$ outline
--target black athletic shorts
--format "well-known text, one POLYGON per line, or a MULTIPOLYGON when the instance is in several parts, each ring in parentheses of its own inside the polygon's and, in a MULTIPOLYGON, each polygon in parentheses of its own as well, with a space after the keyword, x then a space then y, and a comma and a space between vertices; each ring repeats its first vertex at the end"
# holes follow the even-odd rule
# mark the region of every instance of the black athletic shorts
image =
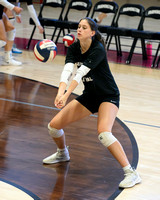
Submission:
POLYGON ((2 19, 3 11, 4 8, 1 4, 0 6, 0 21, 2 19))
POLYGON ((119 109, 119 103, 120 99, 119 95, 115 96, 98 96, 93 94, 87 93, 83 93, 83 94, 77 97, 76 100, 88 109, 91 113, 95 113, 98 112, 99 107, 102 102, 108 102, 112 103, 118 107, 119 109))

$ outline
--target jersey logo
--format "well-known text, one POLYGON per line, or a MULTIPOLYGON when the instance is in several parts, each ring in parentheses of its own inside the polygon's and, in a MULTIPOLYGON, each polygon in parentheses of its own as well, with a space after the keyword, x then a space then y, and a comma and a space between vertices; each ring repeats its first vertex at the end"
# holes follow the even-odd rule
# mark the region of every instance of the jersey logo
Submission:
POLYGON ((92 82, 94 80, 90 77, 83 77, 82 80, 84 82, 92 82))
POLYGON ((112 100, 109 102, 114 103, 118 103, 116 101, 112 100))

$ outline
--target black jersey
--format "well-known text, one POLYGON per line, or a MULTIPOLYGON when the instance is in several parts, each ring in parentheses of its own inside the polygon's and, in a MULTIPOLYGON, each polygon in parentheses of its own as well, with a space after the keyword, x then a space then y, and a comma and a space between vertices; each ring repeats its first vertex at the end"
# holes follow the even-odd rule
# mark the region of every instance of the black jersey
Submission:
MULTIPOLYGON (((26 2, 28 6, 29 5, 32 5, 33 3, 33 1, 31 0, 19 0, 20 4, 22 2, 26 2)), ((11 2, 9 3, 14 2, 18 2, 15 0, 8 0, 8 2, 11 2)))
POLYGON ((84 92, 93 93, 97 95, 100 95, 115 96, 119 95, 119 90, 116 84, 109 67, 108 63, 105 49, 102 44, 98 41, 97 40, 93 40, 91 45, 87 52, 86 51, 83 55, 81 52, 79 39, 76 42, 71 45, 68 49, 66 58, 65 63, 69 63, 69 62, 78 64, 77 65, 77 67, 80 67, 81 65, 82 64, 91 69, 82 79, 83 82, 85 87, 84 92))

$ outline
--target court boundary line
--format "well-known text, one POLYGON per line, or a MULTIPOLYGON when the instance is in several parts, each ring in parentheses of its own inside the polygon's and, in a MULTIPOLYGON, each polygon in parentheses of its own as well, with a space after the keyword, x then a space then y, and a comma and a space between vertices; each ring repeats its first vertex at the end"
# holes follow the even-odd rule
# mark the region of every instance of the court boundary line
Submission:
POLYGON ((38 196, 33 193, 25 188, 17 184, 7 180, 0 178, 0 181, 4 182, 17 188, 29 195, 29 196, 33 198, 33 200, 41 200, 38 196))
POLYGON ((160 126, 153 125, 142 123, 136 122, 125 120, 124 121, 124 122, 129 123, 140 125, 152 127, 156 128, 160 128, 160 126))

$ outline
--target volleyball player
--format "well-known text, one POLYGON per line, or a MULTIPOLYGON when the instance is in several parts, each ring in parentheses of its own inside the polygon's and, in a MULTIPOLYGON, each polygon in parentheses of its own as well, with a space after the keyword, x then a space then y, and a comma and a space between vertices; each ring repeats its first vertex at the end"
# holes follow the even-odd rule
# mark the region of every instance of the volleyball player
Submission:
MULTIPOLYGON (((31 0, 27 0, 26 2, 28 11, 30 16, 33 20, 39 30, 39 33, 42 34, 43 32, 44 31, 42 26, 41 25, 36 13, 35 9, 33 5, 33 1, 31 0)), ((15 24, 15 20, 19 23, 21 23, 21 19, 20 15, 16 15, 16 19, 13 13, 9 10, 7 10, 6 13, 8 17, 14 26, 15 24)), ((13 53, 19 53, 19 54, 23 52, 19 49, 17 49, 15 44, 14 43, 12 50, 13 53)), ((10 2, 16 2, 17 5, 20 6, 20 1, 22 0, 10 0, 10 2)), ((17 30, 15 29, 12 31, 14 32, 17 30)), ((15 34, 14 35, 15 37, 15 34)))
POLYGON ((111 132, 119 107, 119 99, 120 93, 109 67, 103 40, 101 34, 99 33, 97 25, 95 21, 87 17, 80 20, 77 31, 77 41, 72 44, 68 49, 64 69, 62 73, 59 87, 57 95, 55 99, 55 106, 62 110, 52 119, 48 125, 49 133, 57 145, 57 152, 43 160, 43 163, 48 164, 53 164, 59 162, 69 161, 70 159, 69 152, 65 143, 65 135, 63 129, 68 125, 85 117, 90 115, 90 114, 98 112, 98 123, 97 128, 98 134, 98 138, 103 145, 107 148, 119 163, 124 170, 125 178, 118 186, 124 188, 132 187, 136 184, 140 183, 141 179, 137 172, 132 168, 121 145, 111 132), (84 93, 66 105, 67 100, 70 95, 78 85, 82 78, 84 85, 84 93), (69 80, 73 71, 74 64, 78 64, 78 69, 67 90, 66 89, 69 80))
POLYGON ((4 46, 5 48, 5 52, 4 59, 2 65, 21 65, 22 63, 13 59, 11 50, 12 48, 14 38, 13 37, 13 33, 14 27, 9 21, 6 15, 3 12, 5 7, 13 11, 17 14, 19 14, 22 10, 22 8, 16 6, 10 3, 6 0, 0 0, 0 48, 4 46))

